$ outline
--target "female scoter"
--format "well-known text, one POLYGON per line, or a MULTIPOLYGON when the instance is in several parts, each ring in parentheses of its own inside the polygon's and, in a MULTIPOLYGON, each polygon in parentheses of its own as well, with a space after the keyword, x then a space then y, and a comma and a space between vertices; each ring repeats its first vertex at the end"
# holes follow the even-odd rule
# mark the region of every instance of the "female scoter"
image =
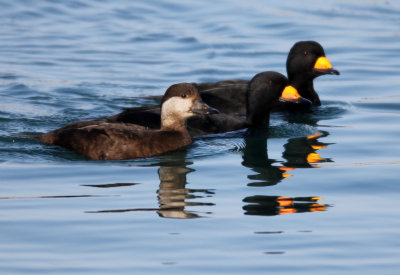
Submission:
POLYGON ((157 130, 150 130, 138 125, 121 123, 110 123, 98 121, 85 121, 73 123, 64 127, 42 135, 33 137, 45 143, 58 145, 78 152, 93 160, 119 160, 153 156, 177 149, 192 143, 192 139, 186 128, 185 119, 196 114, 203 114, 216 112, 217 111, 202 102, 196 87, 188 83, 181 83, 173 85, 167 89, 161 103, 161 129, 157 130))

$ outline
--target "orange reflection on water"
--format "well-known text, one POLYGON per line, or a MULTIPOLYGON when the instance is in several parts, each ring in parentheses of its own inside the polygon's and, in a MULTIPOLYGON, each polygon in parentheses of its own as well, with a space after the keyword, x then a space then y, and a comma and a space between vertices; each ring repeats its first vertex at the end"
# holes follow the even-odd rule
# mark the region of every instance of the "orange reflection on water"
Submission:
POLYGON ((317 150, 324 149, 322 148, 327 148, 327 145, 312 145, 312 149, 317 150))
MULTIPOLYGON (((295 168, 291 167, 279 167, 279 170, 284 171, 290 171, 295 170, 295 168)), ((294 176, 285 172, 283 172, 282 175, 283 178, 293 177, 294 176)))
POLYGON ((293 167, 279 167, 279 170, 284 171, 291 171, 297 169, 293 167))
POLYGON ((317 132, 312 135, 307 136, 307 139, 316 139, 322 136, 322 134, 318 132, 317 132))
POLYGON ((327 210, 328 205, 316 202, 323 198, 319 197, 295 197, 273 196, 269 196, 257 195, 256 196, 246 197, 243 201, 249 204, 243 206, 246 215, 257 215, 266 216, 288 214, 310 212, 314 212, 323 211, 327 210))
POLYGON ((325 160, 317 153, 309 153, 306 158, 308 163, 317 163, 323 160, 325 160))

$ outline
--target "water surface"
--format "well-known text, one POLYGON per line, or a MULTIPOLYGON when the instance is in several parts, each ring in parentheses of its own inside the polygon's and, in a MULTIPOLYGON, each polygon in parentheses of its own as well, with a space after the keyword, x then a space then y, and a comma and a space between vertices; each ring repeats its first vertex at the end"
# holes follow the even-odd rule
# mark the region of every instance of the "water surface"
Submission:
POLYGON ((400 5, 395 1, 321 1, 266 3, 262 1, 191 1, 183 3, 176 1, 17 1, 0 2, 0 206, 0 270, 2 274, 293 274, 397 274, 400 267, 399 171, 400 165, 399 129, 400 109, 400 5), (230 79, 249 79, 258 72, 272 70, 285 73, 286 56, 291 46, 298 40, 316 40, 322 44, 331 63, 341 72, 341 76, 322 76, 314 81, 324 105, 310 114, 298 115, 273 114, 270 125, 252 134, 242 131, 196 139, 193 145, 178 151, 147 159, 120 161, 90 161, 77 154, 55 146, 47 146, 16 135, 48 132, 69 122, 118 113, 124 107, 145 105, 152 103, 140 97, 161 94, 173 83, 211 81, 230 79))

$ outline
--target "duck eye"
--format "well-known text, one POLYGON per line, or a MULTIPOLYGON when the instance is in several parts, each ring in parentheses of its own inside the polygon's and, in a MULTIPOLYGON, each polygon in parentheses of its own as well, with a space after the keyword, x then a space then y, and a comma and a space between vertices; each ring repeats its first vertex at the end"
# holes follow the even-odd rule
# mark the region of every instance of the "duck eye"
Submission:
POLYGON ((182 99, 183 98, 186 98, 188 96, 185 94, 181 94, 182 99))
POLYGON ((306 52, 305 50, 303 53, 304 56, 307 56, 308 54, 307 50, 306 52))

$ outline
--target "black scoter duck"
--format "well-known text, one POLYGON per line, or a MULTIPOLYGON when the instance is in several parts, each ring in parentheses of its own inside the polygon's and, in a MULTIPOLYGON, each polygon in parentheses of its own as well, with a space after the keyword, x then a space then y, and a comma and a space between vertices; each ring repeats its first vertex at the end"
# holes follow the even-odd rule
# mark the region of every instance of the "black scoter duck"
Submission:
POLYGON ((109 123, 102 121, 85 121, 73 123, 64 127, 42 135, 33 137, 45 143, 58 145, 78 152, 93 160, 117 160, 147 157, 160 154, 186 146, 192 143, 192 139, 186 128, 185 121, 188 117, 198 114, 215 113, 217 111, 202 102, 196 87, 188 83, 182 83, 173 85, 167 89, 161 103, 161 129, 155 130, 150 130, 138 125, 121 123, 109 123))
MULTIPOLYGON (((288 79, 283 75, 276 72, 269 71, 257 74, 247 85, 246 94, 246 119, 238 116, 222 113, 205 115, 199 115, 189 118, 187 122, 189 132, 192 136, 196 136, 234 131, 240 129, 257 127, 269 121, 269 113, 275 107, 281 104, 296 106, 300 105, 305 106, 310 106, 312 102, 301 97, 295 88, 288 86, 288 79)), ((132 108, 128 109, 121 113, 113 116, 104 118, 106 121, 114 123, 119 122, 132 123, 151 128, 157 128, 160 123, 160 109, 156 106, 146 106, 144 107, 132 108)))
MULTIPOLYGON (((339 71, 334 70, 330 62, 326 57, 323 47, 317 42, 313 41, 299 41, 293 45, 289 52, 286 63, 287 74, 289 80, 289 84, 296 88, 301 96, 311 101, 313 106, 320 106, 321 104, 319 97, 313 86, 313 79, 319 76, 329 74, 340 75, 339 71)), ((204 102, 224 113, 246 114, 246 91, 249 80, 226 80, 217 82, 194 83, 198 89, 204 102)), ((281 106, 276 110, 287 110, 285 111, 297 110, 296 106, 281 106)), ((160 100, 161 96, 152 96, 148 99, 160 100)))
POLYGON ((299 92, 301 96, 306 98, 312 102, 313 106, 320 106, 321 104, 319 97, 313 86, 313 79, 319 76, 329 74, 340 75, 339 71, 334 70, 330 62, 326 57, 323 47, 318 43, 314 41, 301 41, 296 43, 289 52, 286 64, 287 72, 290 85, 296 88, 299 92))

